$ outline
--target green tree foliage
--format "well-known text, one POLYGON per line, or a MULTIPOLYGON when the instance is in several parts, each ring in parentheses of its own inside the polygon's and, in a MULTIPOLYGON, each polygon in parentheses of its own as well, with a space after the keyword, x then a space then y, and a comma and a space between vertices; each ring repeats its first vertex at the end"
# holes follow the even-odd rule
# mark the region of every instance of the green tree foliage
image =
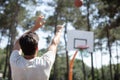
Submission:
POLYGON ((119 36, 116 35, 119 35, 119 31, 118 30, 120 26, 120 22, 119 24, 120 18, 120 12, 119 14, 120 9, 119 0, 113 0, 115 1, 109 0, 98 0, 98 4, 96 5, 98 9, 98 16, 99 20, 98 18, 99 22, 101 19, 101 23, 100 21, 99 24, 100 25, 96 26, 100 28, 96 28, 97 35, 95 36, 97 36, 99 40, 98 42, 98 44, 101 39, 105 41, 103 43, 107 42, 106 43, 106 49, 107 47, 109 52, 110 58, 110 67, 109 65, 110 69, 107 71, 110 72, 110 77, 112 77, 108 79, 112 80, 114 80, 112 79, 116 76, 113 74, 117 74, 116 73, 113 69, 112 71, 113 67, 111 63, 111 60, 113 56, 112 51, 112 47, 115 45, 112 45, 119 41, 119 36))

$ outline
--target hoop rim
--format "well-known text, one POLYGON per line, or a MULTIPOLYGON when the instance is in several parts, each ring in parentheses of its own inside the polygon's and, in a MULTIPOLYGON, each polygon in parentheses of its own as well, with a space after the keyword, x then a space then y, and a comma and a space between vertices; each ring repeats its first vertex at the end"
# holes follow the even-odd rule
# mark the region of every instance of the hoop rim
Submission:
POLYGON ((83 49, 81 50, 86 49, 90 47, 87 45, 80 45, 75 48, 77 49, 83 49))

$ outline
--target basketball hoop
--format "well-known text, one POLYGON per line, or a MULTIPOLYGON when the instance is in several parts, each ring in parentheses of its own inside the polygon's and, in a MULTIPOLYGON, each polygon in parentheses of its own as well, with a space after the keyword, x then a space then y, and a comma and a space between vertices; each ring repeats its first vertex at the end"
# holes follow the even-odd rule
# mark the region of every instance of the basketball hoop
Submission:
POLYGON ((76 47, 77 49, 84 50, 89 48, 89 46, 85 45, 80 45, 76 47))
MULTIPOLYGON (((69 32, 68 30, 68 34, 67 38, 68 36, 67 50, 72 50, 79 49, 87 49, 88 52, 93 52, 93 50, 94 46, 93 48, 94 40, 94 36, 93 32, 87 31, 74 30, 70 30, 69 32), (77 49, 77 47, 78 47, 78 48, 77 49)), ((87 50, 85 50, 85 51, 86 51, 87 50)))

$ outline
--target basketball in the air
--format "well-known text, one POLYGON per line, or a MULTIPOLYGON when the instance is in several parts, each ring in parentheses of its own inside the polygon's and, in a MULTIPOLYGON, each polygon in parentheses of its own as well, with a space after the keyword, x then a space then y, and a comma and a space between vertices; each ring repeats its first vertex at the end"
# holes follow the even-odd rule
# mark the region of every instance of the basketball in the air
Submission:
POLYGON ((74 0, 74 3, 76 7, 81 7, 83 3, 82 4, 82 0, 74 0))

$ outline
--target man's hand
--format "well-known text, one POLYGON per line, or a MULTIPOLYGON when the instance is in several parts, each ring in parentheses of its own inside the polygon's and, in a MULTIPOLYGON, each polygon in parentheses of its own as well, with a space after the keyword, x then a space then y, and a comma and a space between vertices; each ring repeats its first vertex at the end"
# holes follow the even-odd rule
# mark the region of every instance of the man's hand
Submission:
POLYGON ((60 25, 57 25, 56 29, 56 33, 59 32, 61 32, 64 26, 60 25))
POLYGON ((35 22, 35 26, 29 31, 33 32, 35 31, 39 28, 42 27, 45 22, 43 19, 44 19, 44 16, 39 16, 36 20, 35 22))

